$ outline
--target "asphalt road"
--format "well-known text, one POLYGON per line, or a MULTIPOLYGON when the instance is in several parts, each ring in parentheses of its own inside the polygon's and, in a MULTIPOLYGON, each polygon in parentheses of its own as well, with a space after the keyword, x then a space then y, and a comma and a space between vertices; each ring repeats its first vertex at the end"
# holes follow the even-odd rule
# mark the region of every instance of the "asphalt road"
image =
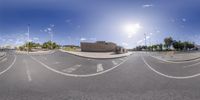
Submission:
POLYGON ((132 55, 128 57, 115 59, 94 59, 82 58, 58 51, 51 54, 41 55, 43 54, 33 55, 21 54, 17 54, 12 51, 7 51, 7 55, 4 59, 0 61, 0 100, 200 100, 200 75, 199 77, 200 69, 200 65, 199 60, 192 61, 188 62, 176 63, 171 63, 156 59, 143 52, 137 52, 132 55))

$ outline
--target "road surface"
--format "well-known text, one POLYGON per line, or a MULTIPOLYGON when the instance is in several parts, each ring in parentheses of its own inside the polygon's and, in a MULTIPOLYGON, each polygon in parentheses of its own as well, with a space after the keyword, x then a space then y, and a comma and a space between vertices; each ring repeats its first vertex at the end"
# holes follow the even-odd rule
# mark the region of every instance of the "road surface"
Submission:
POLYGON ((190 61, 191 62, 173 63, 165 62, 161 60, 154 58, 150 56, 146 53, 141 52, 137 52, 132 55, 128 57, 113 59, 105 59, 103 60, 83 58, 71 55, 60 51, 56 51, 51 54, 40 54, 36 55, 18 54, 13 51, 7 51, 7 55, 4 59, 0 61, 0 100, 200 100, 200 75, 199 77, 200 69, 200 60, 190 61))

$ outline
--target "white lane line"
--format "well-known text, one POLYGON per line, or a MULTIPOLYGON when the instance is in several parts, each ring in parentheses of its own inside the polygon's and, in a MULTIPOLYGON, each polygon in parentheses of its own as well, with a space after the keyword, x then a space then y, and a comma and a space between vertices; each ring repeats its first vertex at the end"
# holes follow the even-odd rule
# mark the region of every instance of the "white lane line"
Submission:
POLYGON ((11 68, 12 68, 12 67, 16 61, 16 57, 17 58, 15 54, 14 56, 14 60, 11 64, 11 65, 7 67, 4 71, 0 72, 0 76, 1 75, 7 71, 11 68))
POLYGON ((125 61, 123 61, 117 65, 109 69, 99 72, 100 73, 88 74, 83 75, 71 74, 67 73, 56 70, 50 67, 44 63, 35 58, 31 56, 30 55, 31 58, 42 65, 49 70, 51 70, 51 71, 65 76, 76 77, 88 77, 100 75, 108 72, 113 70, 118 67, 122 64, 128 60, 127 58, 125 61))
POLYGON ((28 81, 31 82, 32 80, 31 75, 29 70, 27 68, 26 74, 27 72, 28 77, 28 81))
POLYGON ((103 66, 101 65, 103 64, 97 64, 97 72, 100 72, 104 70, 103 66))
POLYGON ((24 58, 23 62, 25 63, 27 78, 28 76, 28 81, 31 82, 32 81, 31 74, 29 70, 29 68, 26 60, 24 58))
POLYGON ((184 68, 194 67, 196 67, 194 66, 200 64, 200 62, 197 63, 185 66, 182 67, 184 68))
POLYGON ((117 65, 117 62, 113 60, 112 59, 112 63, 115 65, 117 65))
POLYGON ((61 71, 63 71, 69 73, 71 73, 76 70, 83 65, 75 65, 69 68, 67 68, 61 71))
POLYGON ((156 70, 149 65, 146 61, 142 55, 141 57, 143 61, 149 69, 150 69, 159 75, 169 78, 176 79, 186 79, 193 78, 199 76, 200 76, 200 73, 189 76, 181 76, 183 77, 179 76, 173 76, 164 74, 156 70))

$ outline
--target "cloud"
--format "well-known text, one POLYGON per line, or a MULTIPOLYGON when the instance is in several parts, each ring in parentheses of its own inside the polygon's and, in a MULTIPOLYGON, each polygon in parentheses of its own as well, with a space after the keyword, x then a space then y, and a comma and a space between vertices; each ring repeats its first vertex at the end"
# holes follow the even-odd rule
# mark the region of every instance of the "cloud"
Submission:
POLYGON ((44 32, 47 32, 49 30, 45 29, 44 28, 44 32))
POLYGON ((55 25, 54 24, 50 24, 50 27, 55 27, 55 25))
POLYGON ((186 22, 186 19, 184 18, 181 19, 183 20, 181 21, 186 22))
POLYGON ((38 41, 40 39, 37 37, 35 37, 32 39, 38 41))
POLYGON ((149 39, 150 37, 151 36, 146 36, 146 39, 149 39))
POLYGON ((98 40, 95 38, 89 38, 89 40, 94 41, 98 40))
POLYGON ((82 37, 81 39, 80 37, 80 41, 84 41, 88 39, 82 37))
POLYGON ((144 40, 144 39, 137 41, 137 44, 141 44, 144 40))
POLYGON ((144 8, 154 7, 153 6, 152 4, 151 4, 146 4, 141 6, 144 8))
POLYGON ((126 47, 128 46, 128 43, 124 42, 122 42, 122 45, 126 47))
POLYGON ((71 21, 72 20, 68 19, 64 21, 67 23, 71 23, 71 21))
POLYGON ((52 29, 51 28, 47 28, 48 31, 52 31, 52 29))
POLYGON ((5 45, 14 46, 19 46, 24 44, 27 40, 27 33, 13 33, 15 34, 4 35, 0 37, 3 39, 0 39, 2 45, 7 46, 5 45))
POLYGON ((157 33, 160 33, 160 30, 156 30, 157 33))

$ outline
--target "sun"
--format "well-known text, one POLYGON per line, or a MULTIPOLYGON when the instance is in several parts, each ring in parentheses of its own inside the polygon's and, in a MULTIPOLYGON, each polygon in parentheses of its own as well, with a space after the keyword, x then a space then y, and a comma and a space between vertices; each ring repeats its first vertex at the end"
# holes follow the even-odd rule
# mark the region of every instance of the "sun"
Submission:
POLYGON ((128 24, 124 25, 124 30, 128 35, 129 38, 131 38, 133 34, 137 33, 135 32, 139 32, 138 31, 141 27, 139 23, 135 23, 137 24, 128 24))
POLYGON ((141 28, 140 24, 136 23, 137 24, 128 24, 124 26, 124 28, 125 32, 130 33, 135 33, 141 28))

